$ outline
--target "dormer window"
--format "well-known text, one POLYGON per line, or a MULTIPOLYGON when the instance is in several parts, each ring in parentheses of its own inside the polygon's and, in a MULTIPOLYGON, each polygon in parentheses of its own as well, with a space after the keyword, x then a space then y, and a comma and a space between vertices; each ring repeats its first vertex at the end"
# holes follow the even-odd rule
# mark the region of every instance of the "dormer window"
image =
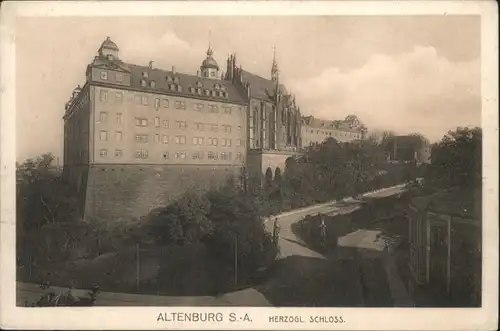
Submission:
POLYGON ((142 75, 143 77, 148 78, 148 73, 147 72, 143 72, 142 75))
POLYGON ((195 91, 193 87, 189 87, 189 89, 190 93, 194 93, 194 91, 195 91))
POLYGON ((219 91, 218 95, 219 93, 219 97, 223 97, 224 96, 224 92, 220 91, 219 91))
POLYGON ((116 81, 119 82, 123 82, 123 75, 121 73, 117 73, 116 76, 116 81))
POLYGON ((177 77, 174 78, 174 83, 178 84, 179 82, 179 78, 177 77))
POLYGON ((174 91, 176 88, 175 89, 175 84, 170 84, 169 86, 170 90, 174 91))
POLYGON ((178 92, 182 92, 182 86, 181 85, 177 85, 177 90, 178 92))
POLYGON ((218 84, 214 84, 214 88, 217 90, 221 89, 220 88, 220 85, 218 84))
POLYGON ((227 98, 228 98, 228 92, 224 92, 224 97, 227 98))
POLYGON ((197 81, 197 87, 199 88, 203 87, 203 83, 202 85, 201 81, 197 81))
POLYGON ((208 96, 210 95, 210 91, 208 90, 209 89, 205 90, 205 95, 208 96))
POLYGON ((200 95, 202 94, 202 89, 201 88, 197 88, 197 94, 200 95))
POLYGON ((141 82, 141 87, 146 87, 147 85, 147 83, 145 79, 142 79, 141 82))
POLYGON ((156 86, 156 85, 155 81, 151 81, 150 83, 150 87, 153 88, 157 87, 156 86))
POLYGON ((216 91, 211 91, 211 95, 214 97, 216 97, 216 91))
POLYGON ((222 91, 226 91, 226 87, 222 85, 221 88, 222 91))
POLYGON ((100 77, 101 75, 101 80, 107 80, 108 78, 108 73, 105 71, 101 71, 100 77))
POLYGON ((167 82, 172 82, 173 80, 171 76, 167 76, 167 82))

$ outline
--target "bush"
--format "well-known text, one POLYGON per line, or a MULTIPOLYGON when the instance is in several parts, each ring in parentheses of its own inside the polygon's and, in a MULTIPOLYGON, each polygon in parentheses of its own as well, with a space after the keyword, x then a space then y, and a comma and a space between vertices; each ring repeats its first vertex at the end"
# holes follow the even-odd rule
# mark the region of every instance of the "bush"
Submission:
POLYGON ((150 233, 160 244, 178 244, 197 243, 206 235, 212 232, 213 226, 212 222, 206 217, 210 210, 210 203, 206 196, 196 192, 190 192, 166 207, 155 212, 150 219, 150 233))

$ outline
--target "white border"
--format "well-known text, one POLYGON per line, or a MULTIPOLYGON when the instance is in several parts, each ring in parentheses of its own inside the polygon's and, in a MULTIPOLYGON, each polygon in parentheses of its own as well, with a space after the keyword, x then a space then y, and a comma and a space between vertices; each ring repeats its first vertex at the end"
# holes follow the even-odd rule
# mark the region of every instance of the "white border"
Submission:
POLYGON ((495 1, 404 1, 288 2, 131 2, 23 2, 5 2, 1 8, 1 141, 1 224, 0 241, 1 257, 0 292, 1 296, 0 315, 0 327, 5 328, 42 329, 203 329, 281 329, 408 330, 494 330, 497 324, 498 292, 498 79, 498 14, 495 1), (413 15, 417 14, 451 15, 460 14, 472 14, 481 15, 482 75, 483 116, 482 121, 484 149, 483 158, 484 175, 483 248, 483 307, 479 309, 381 308, 268 308, 176 307, 167 309, 163 307, 131 308, 100 307, 86 308, 27 309, 15 307, 15 198, 15 149, 15 16, 154 16, 177 15, 390 15, 413 15), (222 312, 226 315, 225 322, 213 324, 187 323, 170 324, 156 322, 158 313, 166 311, 185 312, 222 312), (267 317, 283 313, 295 315, 342 315, 348 321, 344 324, 271 324, 267 317), (247 313, 252 317, 253 323, 228 323, 227 316, 228 312, 247 313))

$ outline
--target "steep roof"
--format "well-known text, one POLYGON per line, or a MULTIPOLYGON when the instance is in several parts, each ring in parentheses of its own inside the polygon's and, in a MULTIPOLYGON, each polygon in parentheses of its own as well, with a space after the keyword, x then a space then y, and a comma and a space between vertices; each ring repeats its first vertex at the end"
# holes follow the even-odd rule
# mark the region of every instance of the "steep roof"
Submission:
POLYGON ((130 87, 147 91, 171 94, 188 97, 195 97, 204 99, 208 99, 219 102, 227 102, 241 104, 245 104, 248 102, 232 82, 224 80, 207 78, 188 74, 164 70, 159 68, 125 63, 120 61, 110 61, 104 58, 96 58, 92 65, 94 66, 103 65, 114 65, 122 69, 130 74, 130 87), (179 82, 174 84, 181 85, 181 91, 170 89, 170 84, 175 82, 166 80, 169 76, 173 79, 177 78, 179 82), (202 95, 198 95, 195 90, 194 93, 190 91, 190 87, 197 88, 199 83, 201 83, 202 95), (216 95, 205 95, 205 89, 212 91, 216 91, 216 95), (147 82, 147 87, 141 86, 141 82, 144 78, 147 82), (227 96, 220 96, 218 92, 227 92, 227 96), (151 80, 155 82, 155 86, 151 88, 150 84, 151 80), (220 86, 220 90, 215 88, 216 84, 220 86))
POLYGON ((482 209, 482 192, 480 188, 473 189, 467 188, 454 187, 444 190, 425 196, 413 198, 411 204, 422 210, 426 209, 428 207, 433 211, 448 214, 452 214, 481 221, 482 209))
MULTIPOLYGON (((265 100, 270 102, 274 102, 274 97, 276 86, 276 82, 251 73, 242 69, 243 81, 245 83, 250 83, 250 88, 251 97, 254 98, 265 100)), ((283 84, 279 84, 280 91, 284 94, 288 94, 283 84)))

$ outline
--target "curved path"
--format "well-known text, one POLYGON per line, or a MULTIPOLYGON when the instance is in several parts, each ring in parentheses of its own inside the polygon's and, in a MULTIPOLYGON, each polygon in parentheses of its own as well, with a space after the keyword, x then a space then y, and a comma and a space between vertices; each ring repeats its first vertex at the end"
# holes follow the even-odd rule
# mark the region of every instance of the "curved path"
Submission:
MULTIPOLYGON (((395 272, 387 273, 387 266, 394 266, 384 261, 386 242, 378 238, 379 231, 360 229, 338 238, 338 246, 336 250, 326 255, 310 249, 305 242, 292 231, 292 225, 307 216, 322 213, 330 215, 347 214, 352 212, 361 206, 360 201, 349 198, 342 201, 327 203, 289 212, 276 216, 280 229, 279 243, 280 247, 280 254, 278 264, 278 271, 269 282, 262 287, 261 291, 273 305, 282 306, 360 306, 381 305, 390 306, 394 304, 405 305, 394 301, 393 287, 400 291, 401 286, 395 287, 387 283, 397 279, 395 272), (391 279, 385 275, 390 275, 391 279)), ((401 193, 405 190, 403 185, 365 194, 364 197, 385 197, 401 193)), ((266 219, 266 228, 272 232, 274 219, 266 219)))

